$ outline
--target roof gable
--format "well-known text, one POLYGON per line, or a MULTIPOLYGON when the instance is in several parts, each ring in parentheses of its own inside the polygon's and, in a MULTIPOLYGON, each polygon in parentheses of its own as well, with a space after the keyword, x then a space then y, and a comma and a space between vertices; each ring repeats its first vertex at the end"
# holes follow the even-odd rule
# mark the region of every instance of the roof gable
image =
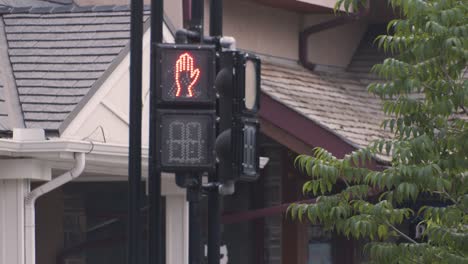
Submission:
MULTIPOLYGON (((118 63, 109 71, 108 75, 102 83, 98 83, 81 101, 74 111, 70 114, 69 119, 65 121, 60 129, 61 137, 100 142, 105 142, 124 145, 128 144, 129 108, 129 82, 130 74, 129 69, 130 65, 129 52, 122 53, 118 63)), ((149 96, 150 46, 150 30, 146 30, 143 40, 142 95, 143 93, 142 126, 142 134, 143 145, 148 145, 149 113, 149 96)), ((165 23, 163 30, 164 42, 175 42, 169 28, 165 23)))
POLYGON ((9 56, 18 92, 20 105, 24 118, 25 126, 31 128, 42 128, 48 130, 58 130, 64 121, 90 91, 93 87, 103 82, 97 82, 102 78, 106 78, 105 73, 113 70, 113 64, 121 63, 118 59, 119 54, 128 52, 125 48, 128 43, 130 24, 129 7, 79 7, 67 6, 65 7, 50 7, 37 10, 32 9, 27 13, 18 9, 9 9, 10 14, 3 14, 9 56))

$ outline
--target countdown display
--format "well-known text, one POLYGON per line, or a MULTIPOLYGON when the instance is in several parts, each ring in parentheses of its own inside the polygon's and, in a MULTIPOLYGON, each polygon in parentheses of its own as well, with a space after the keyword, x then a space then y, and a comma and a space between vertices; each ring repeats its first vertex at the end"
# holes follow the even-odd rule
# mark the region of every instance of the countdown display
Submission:
POLYGON ((214 158, 213 149, 215 134, 215 115, 214 111, 204 110, 182 111, 184 110, 159 110, 158 119, 160 125, 159 132, 161 139, 159 146, 161 155, 160 166, 167 171, 177 171, 183 169, 200 169, 209 170, 214 167, 214 158))
POLYGON ((213 84, 215 69, 215 58, 214 49, 210 46, 179 45, 159 44, 159 60, 160 86, 158 98, 160 104, 182 104, 184 105, 197 103, 208 104, 214 104, 215 100, 214 83, 213 84))
POLYGON ((255 181, 259 176, 258 142, 257 141, 259 130, 259 124, 256 118, 240 118, 236 123, 238 124, 236 129, 239 136, 234 135, 233 142, 233 148, 235 148, 234 152, 237 152, 237 158, 234 162, 239 164, 238 169, 238 174, 240 179, 246 181, 255 181))
POLYGON ((255 175, 256 173, 256 134, 257 127, 253 124, 246 123, 244 127, 243 132, 243 145, 244 143, 243 151, 242 172, 246 175, 255 175))

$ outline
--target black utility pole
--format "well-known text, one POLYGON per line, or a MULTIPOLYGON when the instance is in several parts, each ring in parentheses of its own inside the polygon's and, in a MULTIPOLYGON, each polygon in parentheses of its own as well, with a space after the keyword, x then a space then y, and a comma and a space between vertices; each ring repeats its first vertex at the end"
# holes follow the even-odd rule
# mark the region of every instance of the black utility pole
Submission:
MULTIPOLYGON (((188 173, 189 177, 187 189, 187 200, 189 203, 189 264, 202 264, 202 229, 200 204, 201 196, 202 178, 200 173, 188 173)), ((189 43, 203 43, 203 38, 204 34, 203 29, 204 7, 204 0, 192 0, 189 5, 191 15, 189 25, 189 30, 198 33, 198 39, 189 38, 189 43)))
MULTIPOLYGON (((151 7, 151 40, 150 85, 150 106, 149 137, 149 162, 148 166, 149 202, 150 203, 148 219, 148 260, 149 264, 163 264, 163 246, 163 238, 161 192, 161 171, 156 165, 156 160, 158 157, 156 142, 157 125, 156 118, 157 87, 156 84, 161 82, 155 78, 161 78, 158 72, 159 63, 155 63, 159 51, 155 45, 163 42, 163 0, 152 0, 151 7)), ((143 20, 141 15, 140 20, 143 20)))
POLYGON ((222 18, 223 12, 223 4, 222 0, 211 0, 210 3, 210 36, 212 36, 221 37, 223 33, 223 22, 222 18))
POLYGON ((191 9, 192 7, 191 14, 191 18, 189 31, 190 30, 198 33, 200 38, 199 39, 199 43, 202 43, 203 41, 204 32, 203 28, 204 14, 204 1, 202 0, 192 0, 191 9))
POLYGON ((202 264, 202 256, 201 251, 202 251, 201 228, 201 212, 200 208, 201 190, 201 177, 195 173, 190 173, 187 189, 187 200, 189 203, 189 264, 202 264))
POLYGON ((141 234, 140 199, 141 183, 141 132, 142 110, 141 104, 142 100, 142 53, 143 17, 143 0, 131 0, 131 20, 130 43, 130 103, 129 146, 129 198, 128 241, 128 264, 135 264, 139 263, 141 234))
MULTIPOLYGON (((219 264, 220 258, 221 234, 221 210, 220 195, 217 187, 208 190, 208 241, 207 245, 208 251, 208 264, 219 264)), ((210 0, 210 35, 219 38, 222 36, 223 20, 222 22, 223 5, 222 0, 210 0)), ((219 182, 218 171, 214 173, 210 173, 208 179, 210 183, 214 182, 215 183, 219 182)), ((218 52, 222 49, 218 44, 216 48, 218 52)))

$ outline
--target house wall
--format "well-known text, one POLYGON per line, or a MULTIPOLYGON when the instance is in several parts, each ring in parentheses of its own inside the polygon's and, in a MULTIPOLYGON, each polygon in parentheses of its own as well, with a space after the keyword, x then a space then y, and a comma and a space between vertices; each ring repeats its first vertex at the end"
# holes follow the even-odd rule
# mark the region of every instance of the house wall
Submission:
MULTIPOLYGON (((356 21, 310 35, 308 42, 308 58, 310 62, 323 65, 342 67, 346 67, 350 62, 354 53, 367 29, 367 24, 363 21, 356 21)), ((302 29, 306 29, 307 27, 335 19, 337 17, 333 15, 305 15, 303 19, 302 29)))
MULTIPOLYGON (((287 243, 283 243, 282 250, 283 252, 282 257, 283 263, 296 263, 300 264, 305 263, 309 263, 308 254, 309 256, 308 247, 308 226, 311 224, 307 221, 299 221, 296 219, 292 219, 291 215, 285 215, 282 220, 282 227, 283 241, 287 241, 287 243)), ((291 203, 308 199, 302 192, 302 187, 306 179, 299 170, 295 169, 294 162, 297 154, 289 150, 285 150, 286 154, 283 154, 283 163, 285 174, 282 178, 282 203, 291 203)))
MULTIPOLYGON (((255 243, 254 228, 252 222, 241 222, 232 224, 224 225, 222 229, 221 240, 222 240, 221 245, 226 245, 228 263, 257 264, 254 259, 256 253, 257 247, 255 243)), ((235 188, 235 192, 233 195, 223 196, 223 212, 240 212, 250 210, 252 206, 252 183, 241 182, 237 182, 235 188)), ((205 215, 209 212, 206 210, 205 215)))
POLYGON ((268 7, 245 1, 230 0, 224 2, 224 35, 235 37, 239 48, 264 54, 267 54, 294 60, 298 60, 298 38, 301 16, 294 12, 268 7))
MULTIPOLYGON (((266 137, 263 137, 262 147, 262 155, 269 157, 270 160, 262 173, 263 179, 262 177, 264 192, 264 206, 269 207, 281 205, 283 201, 282 192, 282 179, 285 175, 284 166, 284 158, 285 150, 283 146, 272 140, 266 137)), ((270 216, 264 219, 264 263, 273 264, 287 263, 282 262, 283 248, 283 242, 282 225, 283 215, 277 215, 275 216, 270 216)))
MULTIPOLYGON (((299 60, 298 51, 299 44, 298 40, 300 32, 310 26, 337 18, 332 14, 303 14, 260 5, 250 1, 224 0, 224 35, 235 36, 238 48, 293 60, 299 60)), ((346 67, 350 62, 354 53, 367 29, 367 24, 363 21, 355 21, 311 35, 308 40, 308 59, 313 63, 338 67, 346 67)), ((205 0, 205 29, 209 29, 209 1, 205 0)), ((335 0, 322 0, 321 2, 335 2, 335 0)))
POLYGON ((63 248, 64 235, 63 232, 63 219, 64 208, 62 187, 45 195, 37 200, 36 205, 36 264, 46 264, 55 263, 57 256, 63 248), (47 244, 43 242, 47 240, 47 244))
MULTIPOLYGON (((298 61, 299 32, 309 26, 337 18, 332 14, 303 14, 271 7, 261 5, 250 0, 224 0, 223 27, 224 35, 236 37, 238 48, 255 52, 298 61)), ((311 35, 308 44, 309 60, 313 63, 341 67, 347 67, 366 29, 366 23, 362 21, 357 21, 311 35)), ((165 11, 175 28, 181 28, 183 23, 182 12, 182 1, 164 0, 165 11)), ((74 0, 80 5, 113 4, 128 4, 130 0, 74 0)), ((209 0, 205 0, 205 35, 209 32, 209 0)), ((336 0, 302 0, 315 5, 317 1, 323 6, 333 6, 336 0)), ((150 0, 145 0, 146 4, 150 4, 150 0)))
MULTIPOLYGON (((299 33, 309 26, 335 19, 336 15, 312 14, 302 14, 275 8, 260 5, 250 1, 224 0, 223 34, 236 37, 238 48, 298 61, 299 33)), ((311 35, 308 44, 308 58, 312 63, 341 67, 347 67, 367 28, 365 22, 361 21, 354 22, 311 35)), ((209 30, 209 1, 205 0, 205 29, 209 30)))
POLYGON ((299 2, 303 2, 311 4, 323 6, 333 8, 335 6, 336 0, 296 0, 299 2))

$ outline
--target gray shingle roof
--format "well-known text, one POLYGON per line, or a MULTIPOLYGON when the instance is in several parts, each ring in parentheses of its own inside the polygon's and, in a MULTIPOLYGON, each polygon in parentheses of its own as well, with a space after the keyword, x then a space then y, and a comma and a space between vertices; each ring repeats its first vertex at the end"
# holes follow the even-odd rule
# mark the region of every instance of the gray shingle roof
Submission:
MULTIPOLYGON (((59 6, 59 4, 57 3, 52 3, 51 1, 31 0, 0 0, 0 6, 4 6, 23 7, 38 7, 55 6, 59 6)), ((71 1, 62 1, 61 4, 71 4, 71 1)))
POLYGON ((104 73, 123 50, 128 43, 130 24, 128 8, 109 6, 97 13, 98 7, 81 8, 69 6, 61 9, 54 7, 39 10, 35 13, 23 13, 16 9, 3 9, 4 15, 5 30, 9 48, 8 50, 15 78, 26 127, 38 127, 55 131, 104 73))
POLYGON ((264 92, 285 105, 336 134, 356 147, 365 147, 375 139, 390 136, 389 132, 384 130, 379 126, 385 117, 381 109, 381 100, 367 92, 367 86, 371 81, 375 81, 377 77, 369 73, 372 66, 384 60, 385 56, 372 46, 373 32, 369 32, 363 39, 352 60, 347 70, 342 72, 312 72, 298 65, 288 65, 262 62, 262 88, 264 92))
POLYGON ((262 63, 262 88, 265 93, 302 115, 332 131, 356 147, 363 147, 368 145, 372 140, 388 134, 380 128, 380 124, 384 117, 380 107, 380 100, 367 93, 365 82, 352 78, 347 75, 338 76, 334 74, 319 73, 311 72, 299 66, 288 66, 276 64, 262 63))
POLYGON ((4 88, 0 80, 0 130, 7 130, 5 129, 9 128, 8 121, 8 112, 5 100, 4 92, 4 88))

